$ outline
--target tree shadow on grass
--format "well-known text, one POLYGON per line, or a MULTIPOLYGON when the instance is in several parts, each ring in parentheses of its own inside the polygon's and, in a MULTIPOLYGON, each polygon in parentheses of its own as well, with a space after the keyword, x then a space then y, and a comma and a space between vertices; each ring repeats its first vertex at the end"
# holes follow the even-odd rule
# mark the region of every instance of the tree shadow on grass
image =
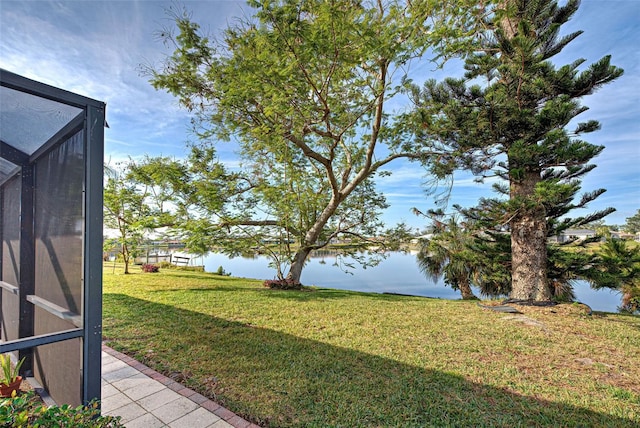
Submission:
POLYGON ((219 275, 214 273, 208 272, 188 272, 178 273, 181 271, 169 270, 167 271, 163 271, 160 273, 170 272, 170 278, 182 278, 192 280, 197 279, 198 281, 217 282, 232 282, 240 280, 245 280, 253 282, 257 282, 261 280, 250 278, 244 278, 225 275, 219 275))
POLYGON ((233 411, 258 424, 275 427, 353 427, 504 426, 597 426, 626 427, 637 426, 638 422, 562 403, 537 399, 492 386, 473 382, 454 374, 418 367, 381 357, 308 339, 118 294, 106 294, 104 298, 105 332, 113 341, 111 345, 164 373, 181 373, 189 387, 216 400, 233 411), (135 334, 135 329, 144 332, 144 339, 135 334))
POLYGON ((431 299, 427 297, 404 295, 388 293, 382 293, 353 291, 320 287, 308 288, 301 291, 277 290, 264 289, 268 294, 268 298, 302 301, 345 299, 355 297, 359 299, 363 297, 392 302, 396 302, 401 300, 406 302, 409 301, 431 299))
POLYGON ((640 316, 635 314, 623 313, 625 312, 615 314, 613 317, 612 314, 605 312, 600 312, 594 311, 592 315, 595 318, 604 318, 611 322, 621 323, 636 329, 640 329, 640 316))
MULTIPOLYGON (((218 280, 216 283, 209 286, 192 288, 168 288, 162 284, 157 290, 151 290, 150 292, 164 293, 173 291, 203 293, 221 293, 238 292, 263 293, 267 298, 297 301, 304 302, 318 300, 330 300, 356 298, 360 299, 367 297, 372 299, 392 302, 403 301, 407 302, 412 301, 428 299, 437 300, 443 300, 437 298, 389 293, 362 292, 327 288, 307 287, 301 290, 286 290, 272 289, 259 285, 251 286, 227 284, 221 284, 218 280)), ((172 278, 179 276, 175 274, 172 278)))

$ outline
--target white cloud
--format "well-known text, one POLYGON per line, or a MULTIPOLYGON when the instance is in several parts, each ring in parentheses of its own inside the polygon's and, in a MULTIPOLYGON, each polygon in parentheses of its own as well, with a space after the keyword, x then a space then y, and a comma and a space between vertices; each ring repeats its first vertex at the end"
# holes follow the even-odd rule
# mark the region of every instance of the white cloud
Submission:
MULTIPOLYGON (((138 158, 144 154, 185 156, 185 140, 190 140, 188 115, 171 95, 154 90, 139 70, 140 64, 157 64, 168 52, 153 34, 164 25, 171 24, 162 9, 176 4, 169 1, 2 1, 0 7, 0 66, 27 77, 107 102, 106 158, 125 160, 130 156, 138 158)), ((640 162, 640 57, 637 52, 640 28, 636 22, 640 12, 640 3, 634 0, 618 1, 585 1, 563 34, 581 29, 586 32, 568 46, 558 58, 557 64, 565 64, 583 56, 587 61, 585 66, 611 53, 612 63, 625 69, 625 76, 582 101, 589 109, 578 120, 596 119, 602 123, 602 130, 584 137, 587 141, 607 147, 594 162, 599 166, 584 180, 584 190, 602 187, 610 189, 592 208, 604 204, 620 207, 620 222, 640 208, 640 188, 638 169, 640 162)), ((425 170, 410 162, 396 161, 387 167, 394 174, 379 181, 378 187, 395 207, 389 217, 412 216, 408 211, 411 206, 424 207, 433 203, 433 197, 426 195, 423 184, 429 180, 425 170)), ((215 33, 238 16, 246 15, 244 3, 233 1, 187 1, 185 5, 206 32, 215 33)), ((468 174, 460 173, 455 176, 451 203, 474 204, 480 196, 490 195, 493 178, 480 185, 468 174)), ((411 71, 418 83, 430 77, 442 78, 452 74, 460 75, 459 64, 451 62, 441 71, 432 63, 415 64, 411 71)), ((217 150, 228 168, 237 169, 240 162, 233 157, 234 145, 220 144, 217 150)), ((400 97, 391 107, 403 109, 400 97)))

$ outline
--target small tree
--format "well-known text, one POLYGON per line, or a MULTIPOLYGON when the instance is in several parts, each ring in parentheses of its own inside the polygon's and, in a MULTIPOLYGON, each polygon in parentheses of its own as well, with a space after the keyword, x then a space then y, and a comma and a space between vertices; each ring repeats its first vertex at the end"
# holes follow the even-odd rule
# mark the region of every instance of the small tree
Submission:
POLYGON ((632 313, 640 311, 640 247, 627 243, 626 241, 614 239, 608 239, 605 243, 600 246, 596 253, 597 263, 588 271, 586 276, 594 288, 607 288, 619 290, 622 294, 622 301, 621 310, 632 313))
POLYGON ((140 244, 143 239, 143 232, 151 211, 145 200, 146 196, 145 192, 138 187, 138 183, 128 176, 127 172, 105 167, 104 206, 104 222, 105 226, 116 229, 119 237, 107 240, 104 246, 118 246, 124 262, 124 273, 129 274, 129 265, 136 255, 140 244))
POLYGON ((626 222, 624 228, 626 232, 634 234, 640 232, 640 208, 635 215, 626 218, 626 222))
POLYGON ((463 299, 477 299, 471 288, 474 276, 477 274, 475 258, 470 247, 473 237, 472 232, 453 217, 445 223, 439 221, 435 222, 433 237, 429 239, 422 239, 417 261, 420 270, 436 282, 442 276, 446 284, 450 286, 455 290, 460 290, 463 299))
POLYGON ((386 230, 384 233, 384 245, 386 249, 391 251, 406 250, 411 242, 415 237, 415 234, 407 224, 404 221, 399 223, 394 227, 386 230))
POLYGON ((484 216, 493 220, 492 229, 509 231, 510 242, 511 284, 510 296, 515 299, 548 300, 551 296, 547 275, 547 240, 551 229, 557 231, 599 219, 614 209, 608 209, 577 220, 559 219, 574 208, 583 207, 606 190, 602 189, 586 193, 575 203, 572 198, 580 188, 580 178, 596 167, 588 163, 605 148, 590 144, 577 137, 600 128, 598 122, 592 120, 579 124, 571 131, 567 130, 568 123, 588 108, 581 106, 580 99, 622 75, 622 70, 611 65, 608 55, 581 72, 582 59, 556 69, 550 60, 582 32, 560 36, 561 26, 568 21, 578 8, 579 0, 570 0, 562 7, 552 0, 508 0, 496 9, 488 22, 482 49, 467 59, 464 65, 467 71, 464 79, 448 79, 439 84, 429 80, 420 94, 417 88, 414 93, 417 105, 416 124, 422 131, 419 137, 437 139, 450 150, 433 169, 437 173, 448 173, 457 168, 466 168, 481 176, 494 174, 504 181, 493 187, 507 199, 496 199, 484 208, 492 210, 484 216), (467 83, 483 80, 485 85, 467 83))

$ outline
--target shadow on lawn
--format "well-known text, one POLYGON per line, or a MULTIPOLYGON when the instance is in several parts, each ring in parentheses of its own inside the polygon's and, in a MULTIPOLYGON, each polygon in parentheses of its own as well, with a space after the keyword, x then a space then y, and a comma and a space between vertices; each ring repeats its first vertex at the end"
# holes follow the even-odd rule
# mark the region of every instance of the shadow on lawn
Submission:
POLYGON ((355 298, 361 299, 364 297, 392 302, 400 301, 401 300, 405 302, 428 299, 437 300, 444 300, 435 297, 415 296, 389 293, 361 292, 337 289, 325 288, 313 288, 309 287, 302 290, 284 290, 272 289, 259 285, 253 287, 216 284, 210 287, 194 288, 170 288, 162 287, 152 292, 163 292, 173 291, 203 293, 223 293, 236 292, 263 293, 270 299, 277 299, 297 301, 303 302, 317 300, 327 300, 355 298))
POLYGON ((432 299, 428 297, 404 295, 387 293, 364 292, 318 287, 313 288, 307 288, 302 291, 272 290, 265 288, 264 291, 269 293, 267 298, 301 301, 323 300, 342 299, 355 297, 359 299, 366 297, 378 300, 389 301, 405 301, 405 302, 417 300, 432 299))
MULTIPOLYGON (((171 278, 182 278, 190 280, 196 280, 206 282, 214 282, 218 283, 223 282, 233 282, 238 280, 239 278, 231 276, 223 275, 218 275, 214 273, 208 272, 184 271, 172 270, 164 270, 160 273, 165 273, 169 272, 171 278)), ((240 278, 241 279, 245 279, 249 281, 258 281, 260 280, 249 278, 240 278)))
POLYGON ((188 386, 216 400, 238 414, 261 425, 276 427, 380 426, 399 427, 454 426, 597 426, 626 427, 637 426, 637 422, 565 404, 528 397, 500 388, 472 382, 454 374, 420 368, 381 357, 308 339, 118 294, 104 294, 105 333, 114 341, 110 345, 167 374, 178 372, 184 375, 188 386), (133 333, 131 326, 145 334, 144 339, 133 333))
POLYGON ((636 329, 640 329, 640 323, 637 322, 639 318, 638 315, 626 313, 623 312, 615 314, 615 316, 611 316, 611 314, 604 312, 600 312, 594 311, 592 316, 594 317, 607 319, 607 321, 612 322, 621 323, 636 329))

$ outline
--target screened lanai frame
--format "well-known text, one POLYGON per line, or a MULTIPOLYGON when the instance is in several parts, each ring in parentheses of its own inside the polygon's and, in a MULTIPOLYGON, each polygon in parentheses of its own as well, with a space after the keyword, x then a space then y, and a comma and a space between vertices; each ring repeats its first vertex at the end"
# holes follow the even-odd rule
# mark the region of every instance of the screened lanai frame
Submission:
POLYGON ((25 360, 21 372, 40 382, 56 402, 75 405, 101 398, 102 284, 102 224, 105 103, 26 78, 0 68, 0 203, 2 215, 0 221, 0 353, 12 352, 25 360))

